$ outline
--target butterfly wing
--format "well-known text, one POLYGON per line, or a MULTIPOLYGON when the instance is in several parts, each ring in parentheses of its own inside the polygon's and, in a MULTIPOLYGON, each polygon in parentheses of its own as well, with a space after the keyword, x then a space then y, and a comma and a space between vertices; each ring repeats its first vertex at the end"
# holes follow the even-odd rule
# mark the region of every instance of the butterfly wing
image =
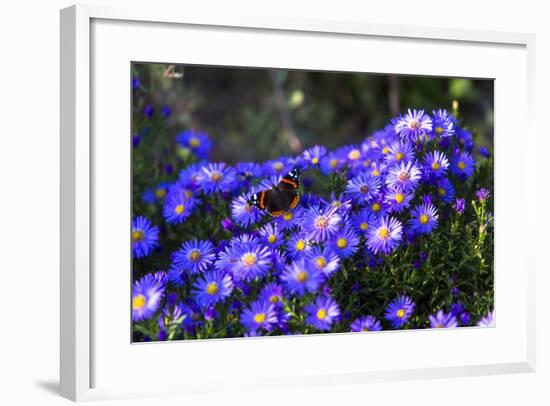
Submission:
POLYGON ((248 203, 263 210, 267 210, 272 216, 279 216, 296 207, 299 201, 298 189, 300 184, 300 172, 298 169, 294 169, 283 177, 277 186, 269 190, 265 190, 255 194, 250 199, 248 203))

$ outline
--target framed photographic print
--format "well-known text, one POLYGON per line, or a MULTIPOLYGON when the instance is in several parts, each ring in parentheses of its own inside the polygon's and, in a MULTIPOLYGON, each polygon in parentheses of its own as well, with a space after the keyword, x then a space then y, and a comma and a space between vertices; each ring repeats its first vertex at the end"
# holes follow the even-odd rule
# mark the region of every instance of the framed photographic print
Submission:
POLYGON ((62 11, 62 149, 61 382, 63 395, 74 400, 161 393, 193 394, 221 388, 294 385, 298 376, 302 385, 529 371, 534 369, 533 268, 528 237, 535 211, 526 211, 521 222, 513 215, 518 206, 531 207, 528 171, 535 163, 528 151, 536 147, 530 115, 533 108, 532 35, 312 21, 202 19, 188 16, 148 14, 144 11, 77 6, 62 11), (518 145, 512 139, 521 131, 526 141, 518 145), (153 376, 139 373, 144 369, 159 371, 153 376))

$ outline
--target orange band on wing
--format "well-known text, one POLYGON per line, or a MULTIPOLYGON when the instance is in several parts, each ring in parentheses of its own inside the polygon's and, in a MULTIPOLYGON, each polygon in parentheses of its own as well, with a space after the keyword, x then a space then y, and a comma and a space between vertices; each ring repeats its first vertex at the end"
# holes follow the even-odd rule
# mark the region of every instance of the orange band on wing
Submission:
POLYGON ((296 195, 294 199, 293 200, 290 205, 290 209, 294 209, 297 205, 298 204, 300 199, 299 195, 296 195))
POLYGON ((295 182, 289 179, 283 178, 282 177, 281 182, 282 182, 290 184, 293 188, 297 189, 298 188, 298 184, 295 182))
POLYGON ((260 209, 265 209, 264 199, 265 195, 265 191, 262 191, 260 194, 260 209))
POLYGON ((271 216, 277 217, 282 215, 286 212, 284 211, 273 211, 275 212, 270 212, 271 216))

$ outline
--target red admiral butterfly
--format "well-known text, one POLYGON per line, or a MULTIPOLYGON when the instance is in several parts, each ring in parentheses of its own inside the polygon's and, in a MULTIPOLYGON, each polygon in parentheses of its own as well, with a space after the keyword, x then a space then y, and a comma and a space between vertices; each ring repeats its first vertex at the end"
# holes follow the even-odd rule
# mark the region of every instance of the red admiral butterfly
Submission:
POLYGON ((300 170, 295 168, 282 178, 276 186, 271 189, 262 191, 253 195, 249 200, 249 204, 258 207, 259 209, 266 210, 273 216, 280 216, 297 206, 300 197, 298 191, 300 184, 300 170))

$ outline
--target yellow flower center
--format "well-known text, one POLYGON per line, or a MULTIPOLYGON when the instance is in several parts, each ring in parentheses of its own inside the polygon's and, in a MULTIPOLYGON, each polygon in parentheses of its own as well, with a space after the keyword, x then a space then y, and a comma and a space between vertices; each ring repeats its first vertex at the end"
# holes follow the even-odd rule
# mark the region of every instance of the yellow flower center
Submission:
POLYGON ((446 190, 444 188, 440 187, 438 190, 440 196, 445 196, 446 194, 446 190))
POLYGON ((438 323, 436 326, 436 328, 444 328, 444 325, 442 323, 438 323))
POLYGON ((336 168, 338 164, 338 160, 334 158, 330 160, 329 164, 331 168, 336 168))
POLYGON ((368 223, 366 222, 364 222, 360 224, 360 229, 363 230, 363 231, 368 229, 368 223))
POLYGON ((378 229, 377 233, 377 237, 383 240, 385 240, 389 238, 390 234, 390 230, 386 227, 382 227, 378 229))
POLYGON ((437 135, 441 135, 443 131, 443 128, 439 126, 437 127, 436 127, 435 131, 437 135))
POLYGON ((315 227, 319 229, 325 229, 328 224, 328 220, 326 217, 322 216, 318 216, 315 220, 315 227))
POLYGON ((146 303, 146 299, 144 295, 140 294, 134 296, 132 302, 132 306, 134 310, 138 310, 142 309, 145 305, 146 303))
POLYGON ((403 309, 399 309, 396 314, 397 317, 399 318, 403 318, 405 314, 405 310, 403 309))
POLYGON ((306 243, 302 240, 298 240, 295 245, 296 249, 299 251, 301 251, 305 249, 306 245, 306 243))
POLYGON ((359 190, 361 194, 365 194, 368 193, 369 189, 368 186, 364 185, 362 185, 359 189, 359 190))
POLYGON ((302 283, 308 280, 309 276, 307 272, 305 271, 301 271, 297 274, 296 279, 297 281, 301 283, 302 283))
POLYGON ((374 169, 371 173, 371 175, 376 177, 380 176, 380 172, 376 169, 374 169))
POLYGON ((409 128, 415 130, 419 129, 421 125, 419 121, 415 119, 416 120, 411 120, 409 124, 409 128))
POLYGON ((263 323, 266 319, 266 314, 264 313, 259 313, 255 315, 254 318, 255 323, 259 324, 263 323))
POLYGON ((457 165, 460 170, 464 170, 466 166, 466 165, 463 161, 459 161, 457 165))
POLYGON ((278 161, 273 164, 273 169, 279 172, 280 171, 284 168, 284 164, 282 162, 278 161))
POLYGON ((245 205, 243 207, 246 212, 250 213, 252 210, 252 206, 247 203, 245 203, 245 205))
POLYGON ((408 172, 404 171, 401 171, 398 175, 398 180, 402 182, 404 182, 408 180, 409 179, 409 175, 408 172))
POLYGON ((206 293, 210 295, 214 295, 218 293, 219 289, 216 282, 212 282, 207 285, 206 293))
POLYGON ((321 269, 325 267, 327 262, 325 258, 320 256, 315 259, 315 263, 317 268, 321 269))
POLYGON ((422 214, 419 219, 420 223, 423 224, 427 224, 429 220, 429 219, 428 215, 424 214, 422 214))
POLYGON ((371 208, 373 212, 378 212, 381 208, 380 204, 376 202, 371 205, 371 208))
POLYGON ((175 213, 179 215, 183 213, 184 211, 184 206, 183 204, 179 204, 175 209, 175 213))
POLYGON ((402 203, 404 200, 404 195, 400 193, 397 193, 395 196, 395 201, 398 203, 402 203))
POLYGON ((139 242, 143 241, 145 236, 144 235, 143 231, 139 230, 134 230, 132 234, 132 238, 134 242, 139 242))
POLYGON ((441 165, 437 162, 433 162, 431 166, 432 170, 439 170, 441 167, 441 165))
POLYGON ((395 157, 397 161, 401 161, 404 157, 404 154, 400 152, 396 153, 395 157))
POLYGON ((165 197, 166 193, 166 190, 162 188, 158 188, 160 189, 156 189, 155 194, 156 197, 160 199, 165 197))
POLYGON ((283 218, 285 221, 289 221, 293 218, 293 214, 290 212, 286 212, 283 216, 283 218))
POLYGON ((251 266, 257 263, 257 258, 255 254, 251 253, 247 253, 242 256, 242 261, 245 266, 251 266))
POLYGON ((272 295, 269 300, 271 303, 275 304, 279 302, 279 297, 276 295, 272 295))
POLYGON ((339 201, 337 200, 333 202, 332 201, 332 206, 336 208, 340 208, 342 205, 343 204, 339 201))
POLYGON ((363 327, 362 330, 362 332, 367 332, 370 330, 366 327, 363 327))
POLYGON ((347 239, 343 238, 339 238, 337 241, 337 247, 341 249, 346 248, 348 244, 347 239))
POLYGON ((277 239, 275 235, 271 234, 270 236, 269 234, 268 241, 270 244, 274 244, 275 243, 277 239))
POLYGON ((186 189, 183 193, 185 198, 189 199, 190 198, 194 195, 193 194, 190 190, 186 189))
POLYGON ((199 262, 202 256, 199 250, 197 249, 193 249, 189 254, 189 260, 192 262, 199 262))
POLYGON ((189 140, 190 147, 196 148, 200 146, 200 140, 194 137, 189 140))
POLYGON ((322 308, 317 311, 317 318, 320 320, 322 320, 326 318, 327 316, 327 311, 324 309, 322 308))
POLYGON ((216 171, 212 173, 210 177, 213 182, 220 182, 222 180, 223 176, 220 172, 216 171))
POLYGON ((313 157, 311 161, 314 165, 319 163, 319 158, 317 157, 313 157))
POLYGON ((382 149, 382 153, 385 155, 386 153, 387 155, 389 151, 389 147, 385 146, 387 147, 385 147, 382 149))
POLYGON ((361 156, 361 154, 359 150, 357 149, 353 149, 353 150, 349 152, 348 157, 351 160, 356 160, 360 158, 361 156))

